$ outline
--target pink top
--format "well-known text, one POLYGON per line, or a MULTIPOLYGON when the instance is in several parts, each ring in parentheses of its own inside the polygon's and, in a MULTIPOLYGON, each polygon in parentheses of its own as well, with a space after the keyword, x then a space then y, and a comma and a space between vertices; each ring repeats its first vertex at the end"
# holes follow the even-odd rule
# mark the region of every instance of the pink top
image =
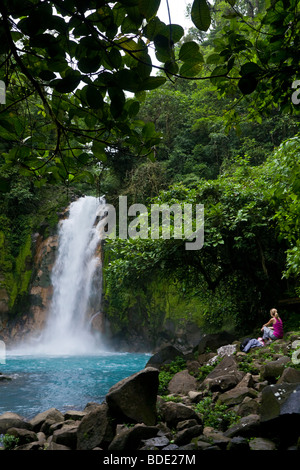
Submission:
POLYGON ((281 319, 277 319, 273 326, 273 332, 274 336, 275 336, 279 339, 283 338, 283 324, 281 319))

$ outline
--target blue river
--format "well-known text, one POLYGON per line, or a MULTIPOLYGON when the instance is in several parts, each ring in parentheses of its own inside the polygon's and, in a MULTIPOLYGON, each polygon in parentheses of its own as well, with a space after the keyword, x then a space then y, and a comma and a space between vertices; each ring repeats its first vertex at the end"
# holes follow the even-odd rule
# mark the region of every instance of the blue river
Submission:
POLYGON ((94 356, 46 356, 42 357, 30 356, 7 356, 4 364, 0 364, 0 370, 3 374, 13 376, 11 381, 0 381, 0 415, 8 411, 16 413, 29 420, 39 413, 53 407, 64 413, 69 410, 83 410, 87 403, 92 402, 102 403, 110 388, 122 379, 131 375, 143 369, 150 358, 150 354, 126 353, 102 353, 94 356))

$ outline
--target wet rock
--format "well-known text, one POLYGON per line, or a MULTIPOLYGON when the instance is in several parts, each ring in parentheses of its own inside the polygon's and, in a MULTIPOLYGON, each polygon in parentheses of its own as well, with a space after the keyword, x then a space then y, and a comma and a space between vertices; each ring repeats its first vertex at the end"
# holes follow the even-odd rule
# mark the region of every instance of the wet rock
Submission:
POLYGON ((192 427, 198 424, 197 420, 195 419, 187 419, 189 420, 180 421, 177 425, 176 429, 179 431, 192 427))
POLYGON ((70 448, 75 450, 77 446, 77 426, 71 425, 65 425, 60 429, 56 430, 53 434, 53 438, 52 442, 57 443, 55 444, 63 445, 70 448))
POLYGON ((300 384, 286 383, 267 386, 262 390, 262 399, 260 412, 261 414, 261 426, 265 436, 271 438, 276 435, 280 440, 283 446, 294 443, 294 441, 298 439, 299 435, 300 407, 300 384))
POLYGON ((52 441, 49 445, 45 447, 45 450, 57 450, 61 451, 70 450, 68 451, 72 450, 72 449, 64 445, 62 445, 52 441))
POLYGON ((109 412, 108 405, 105 403, 96 407, 95 407, 83 417, 78 427, 77 434, 77 450, 91 450, 96 447, 107 448, 111 441, 113 440, 116 427, 109 412))
POLYGON ((106 396, 106 401, 110 411, 116 419, 125 419, 125 421, 143 423, 150 426, 156 424, 156 404, 158 388, 158 376, 159 372, 156 368, 148 367, 141 371, 122 380, 112 387, 106 396))
POLYGON ((33 430, 31 423, 25 421, 22 417, 15 413, 9 412, 7 412, 1 415, 0 416, 0 434, 6 434, 7 430, 10 428, 21 428, 31 430, 33 430))
POLYGON ((203 337, 200 341, 197 347, 197 350, 199 355, 205 353, 209 348, 211 351, 215 351, 222 346, 229 344, 233 342, 235 338, 231 333, 227 332, 222 332, 220 333, 212 334, 208 334, 204 336, 203 337))
POLYGON ((175 374, 171 380, 168 385, 168 390, 170 393, 179 394, 188 394, 189 391, 193 390, 197 390, 198 384, 198 383, 195 377, 191 376, 188 371, 189 370, 184 370, 175 374))
POLYGON ((281 376, 287 363, 290 362, 290 358, 286 356, 283 356, 274 361, 270 361, 265 364, 261 371, 261 375, 262 379, 273 380, 275 381, 278 376, 281 376))
POLYGON ((142 441, 144 445, 143 449, 144 448, 150 447, 159 448, 157 449, 162 448, 168 446, 170 442, 168 438, 165 436, 157 436, 159 437, 154 437, 149 439, 143 440, 142 441))
POLYGON ((236 411, 237 415, 243 417, 247 416, 251 414, 259 414, 260 408, 260 403, 258 398, 254 399, 250 398, 251 397, 245 397, 241 404, 236 407, 238 408, 234 408, 234 411, 236 411))
POLYGON ((222 432, 217 431, 211 427, 205 427, 203 432, 204 436, 208 438, 209 441, 223 450, 225 450, 228 445, 231 441, 231 439, 223 434, 222 432))
POLYGON ((12 379, 13 378, 7 375, 5 375, 0 372, 0 382, 3 381, 3 382, 6 381, 11 381, 12 379))
POLYGON ((245 451, 250 450, 249 444, 248 440, 244 437, 238 436, 236 436, 232 438, 228 444, 226 450, 237 451, 245 451))
POLYGON ((19 446, 30 443, 36 441, 38 441, 38 437, 36 433, 27 429, 21 428, 12 427, 7 430, 7 434, 8 434, 15 437, 18 441, 18 446, 19 446))
POLYGON ((228 429, 224 434, 227 437, 233 438, 235 436, 250 437, 260 436, 260 415, 252 414, 241 418, 239 422, 228 429))
POLYGON ((18 446, 13 450, 20 451, 25 451, 40 450, 41 448, 40 443, 38 441, 34 441, 36 442, 33 442, 21 445, 22 446, 18 446))
POLYGON ((108 447, 109 451, 137 450, 142 445, 142 441, 152 438, 156 436, 158 432, 157 428, 153 426, 147 426, 143 424, 136 424, 134 427, 125 429, 116 435, 108 447))
POLYGON ((53 423, 64 421, 64 416, 60 411, 55 408, 51 408, 41 413, 40 413, 30 420, 30 425, 31 423, 32 429, 36 432, 41 431, 47 434, 47 431, 53 423), (43 430, 42 429, 43 426, 45 422, 47 422, 43 430))
POLYGON ((161 349, 150 358, 146 365, 146 367, 152 367, 160 369, 162 366, 170 364, 172 362, 178 357, 184 358, 184 357, 183 353, 173 346, 169 345, 161 349))
POLYGON ((171 428, 175 428, 180 421, 184 421, 190 419, 195 419, 198 424, 202 424, 199 415, 192 409, 187 406, 180 403, 170 402, 162 402, 159 407, 159 411, 162 421, 166 422, 167 425, 171 428))
POLYGON ((276 450, 276 444, 270 440, 265 438, 255 438, 251 440, 250 439, 249 446, 250 450, 266 451, 269 450, 276 450))
POLYGON ((277 382, 277 384, 288 383, 300 383, 300 370, 296 369, 292 367, 288 367, 284 369, 282 374, 281 376, 277 382))
POLYGON ((79 421, 87 414, 85 413, 87 412, 83 411, 70 410, 65 413, 64 414, 64 419, 66 420, 70 420, 79 421))
POLYGON ((235 387, 242 379, 246 373, 239 371, 238 366, 234 358, 230 356, 225 356, 219 364, 215 367, 213 371, 209 373, 202 383, 200 388, 202 391, 206 389, 212 391, 225 391, 235 387))
POLYGON ((257 392, 253 389, 245 387, 234 387, 236 388, 230 390, 219 396, 218 401, 219 404, 230 406, 236 405, 242 403, 243 401, 246 397, 250 397, 254 398, 257 396, 257 392))
POLYGON ((174 438, 174 443, 179 446, 181 446, 189 443, 193 438, 198 437, 202 434, 203 429, 203 425, 196 425, 183 429, 177 433, 175 439, 174 438))

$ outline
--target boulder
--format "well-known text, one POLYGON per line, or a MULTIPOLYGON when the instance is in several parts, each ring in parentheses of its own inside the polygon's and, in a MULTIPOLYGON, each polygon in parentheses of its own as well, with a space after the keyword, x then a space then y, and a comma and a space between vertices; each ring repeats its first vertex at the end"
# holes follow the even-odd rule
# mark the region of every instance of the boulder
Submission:
POLYGON ((152 438, 157 436, 158 430, 155 426, 147 426, 143 424, 137 424, 131 428, 124 429, 118 434, 114 438, 108 447, 108 451, 120 451, 127 450, 125 451, 137 450, 142 445, 142 441, 152 438))
POLYGON ((224 432, 224 436, 232 438, 237 436, 246 437, 255 437, 260 436, 260 416, 256 414, 252 414, 244 417, 240 419, 238 423, 234 425, 224 432))
POLYGON ((237 345, 235 344, 230 344, 222 346, 221 347, 217 349, 217 354, 219 357, 230 356, 234 355, 236 353, 237 349, 237 345))
POLYGON ((232 343, 235 339, 234 335, 228 332, 220 332, 222 333, 204 335, 201 339, 196 349, 197 349, 199 355, 205 353, 209 349, 212 351, 217 351, 217 349, 228 344, 232 343))
POLYGON ((281 376, 277 382, 277 384, 288 383, 300 383, 300 370, 296 369, 292 367, 289 367, 285 368, 281 376))
POLYGON ((184 357, 183 353, 176 348, 170 345, 163 348, 156 353, 150 358, 145 367, 152 367, 160 369, 162 366, 167 365, 174 361, 177 357, 181 357, 182 358, 184 357))
POLYGON ((198 391, 192 391, 194 390, 188 392, 188 396, 189 398, 192 403, 197 403, 203 399, 203 393, 198 391))
POLYGON ((261 371, 261 375, 262 379, 272 380, 276 381, 276 378, 282 375, 283 372, 286 364, 290 362, 290 358, 286 356, 283 356, 274 361, 270 361, 265 364, 261 371))
POLYGON ((168 389, 169 393, 181 394, 185 394, 187 395, 189 391, 196 391, 198 386, 198 382, 197 382, 196 378, 189 374, 188 370, 184 370, 175 374, 170 381, 168 385, 168 389))
POLYGON ((238 436, 235 437, 234 436, 228 444, 226 450, 237 451, 248 451, 250 450, 248 441, 249 440, 244 437, 238 436))
POLYGON ((45 447, 45 450, 60 450, 58 451, 65 450, 72 450, 72 449, 66 446, 60 444, 54 443, 56 442, 51 441, 49 445, 45 447))
POLYGON ((211 427, 205 427, 203 431, 203 435, 208 438, 210 442, 219 447, 223 450, 226 450, 226 448, 231 441, 231 438, 224 436, 223 432, 218 431, 211 427))
POLYGON ((255 438, 251 440, 250 439, 249 444, 250 450, 257 450, 261 451, 272 450, 276 450, 276 444, 270 440, 265 438, 255 438))
POLYGON ((51 424, 62 421, 64 421, 64 416, 60 411, 55 408, 52 408, 40 413, 30 420, 30 423, 34 432, 42 431, 46 434, 48 433, 44 431, 46 431, 50 428, 51 424), (47 420, 47 425, 44 426, 44 429, 42 429, 43 425, 47 420))
POLYGON ((247 416, 251 414, 259 414, 260 409, 260 405, 259 398, 251 398, 247 395, 242 402, 242 403, 237 406, 238 407, 233 410, 236 411, 236 412, 238 416, 243 417, 247 416))
POLYGON ((186 362, 186 366, 189 373, 194 376, 196 375, 197 376, 199 372, 199 367, 200 369, 201 365, 198 361, 191 359, 193 360, 187 360, 186 362))
POLYGON ((70 410, 65 413, 64 414, 64 419, 66 420, 70 420, 79 421, 87 414, 85 413, 87 412, 83 411, 70 410))
POLYGON ((258 396, 258 392, 252 388, 254 382, 251 374, 247 373, 239 383, 233 388, 220 395, 218 399, 218 403, 223 404, 228 406, 232 406, 237 405, 242 403, 246 397, 255 398, 258 396))
POLYGON ((73 425, 65 425, 60 429, 54 431, 52 441, 53 442, 57 443, 55 444, 63 445, 70 448, 75 450, 77 446, 77 426, 73 425))
POLYGON ((265 436, 268 437, 279 436, 282 446, 286 446, 290 443, 292 444, 298 439, 299 435, 300 409, 300 383, 283 383, 265 387, 262 391, 262 396, 260 414, 261 412, 261 426, 265 436))
POLYGON ((211 352, 209 353, 204 353, 199 355, 197 359, 198 363, 199 361, 200 366, 208 364, 210 360, 214 358, 216 356, 215 353, 211 352))
POLYGON ((218 404, 230 406, 241 404, 246 397, 255 398, 257 397, 258 393, 253 389, 246 387, 238 387, 238 386, 220 395, 218 399, 218 404))
POLYGON ((41 446, 39 442, 37 441, 33 441, 35 442, 32 442, 15 447, 14 450, 26 451, 31 450, 29 451, 36 450, 41 450, 41 446))
POLYGON ((170 428, 175 428, 179 422, 192 419, 196 420, 197 424, 201 424, 201 420, 198 414, 191 408, 181 403, 171 402, 164 402, 160 403, 159 408, 159 413, 162 421, 166 423, 170 428))
POLYGON ((30 422, 26 422, 22 417, 15 413, 9 412, 7 412, 1 415, 0 416, 0 434, 6 434, 7 430, 10 428, 21 428, 30 430, 34 430, 30 422))
POLYGON ((181 421, 178 423, 176 428, 179 432, 180 431, 184 429, 188 429, 186 428, 192 427, 198 424, 197 420, 193 419, 186 419, 188 420, 181 421))
POLYGON ((111 417, 107 403, 102 404, 92 408, 92 410, 83 417, 78 427, 77 434, 77 450, 91 450, 97 447, 107 448, 114 436, 115 426, 111 417))
POLYGON ((0 381, 8 381, 12 380, 12 377, 5 375, 4 376, 1 372, 0 374, 0 381))
POLYGON ((163 448, 169 445, 170 443, 169 439, 165 436, 159 436, 151 438, 144 440, 142 440, 143 444, 142 450, 147 450, 148 448, 152 448, 159 449, 163 448))
POLYGON ((242 379, 244 376, 246 374, 238 370, 238 366, 235 360, 232 356, 225 356, 222 360, 207 376, 202 383, 200 387, 201 391, 207 389, 211 391, 225 391, 235 387, 242 379))
POLYGON ((156 421, 156 404, 158 388, 159 383, 158 378, 159 370, 152 367, 148 367, 134 374, 129 377, 122 380, 112 387, 106 396, 106 401, 110 411, 115 418, 127 422, 143 423, 150 426, 155 425, 156 421))
POLYGON ((195 425, 181 430, 176 434, 176 436, 174 442, 176 446, 181 446, 189 443, 192 439, 201 435, 203 430, 203 426, 198 424, 195 425))
POLYGON ((14 428, 9 428, 6 433, 18 439, 18 446, 19 446, 33 442, 38 441, 38 437, 36 433, 27 429, 12 427, 14 428))

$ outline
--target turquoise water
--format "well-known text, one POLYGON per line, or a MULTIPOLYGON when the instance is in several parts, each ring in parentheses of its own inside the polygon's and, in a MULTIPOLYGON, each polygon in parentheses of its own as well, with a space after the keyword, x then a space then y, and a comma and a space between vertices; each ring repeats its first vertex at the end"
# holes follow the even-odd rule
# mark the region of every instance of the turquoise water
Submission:
POLYGON ((116 353, 103 353, 99 355, 78 357, 74 356, 47 356, 43 357, 29 356, 7 356, 4 364, 0 364, 0 371, 4 374, 13 376, 13 380, 0 382, 0 414, 9 411, 16 413, 28 419, 45 410, 54 407, 63 412, 70 410, 83 410, 87 402, 94 402, 101 403, 112 386, 122 379, 144 368, 150 357, 148 354, 116 353))

